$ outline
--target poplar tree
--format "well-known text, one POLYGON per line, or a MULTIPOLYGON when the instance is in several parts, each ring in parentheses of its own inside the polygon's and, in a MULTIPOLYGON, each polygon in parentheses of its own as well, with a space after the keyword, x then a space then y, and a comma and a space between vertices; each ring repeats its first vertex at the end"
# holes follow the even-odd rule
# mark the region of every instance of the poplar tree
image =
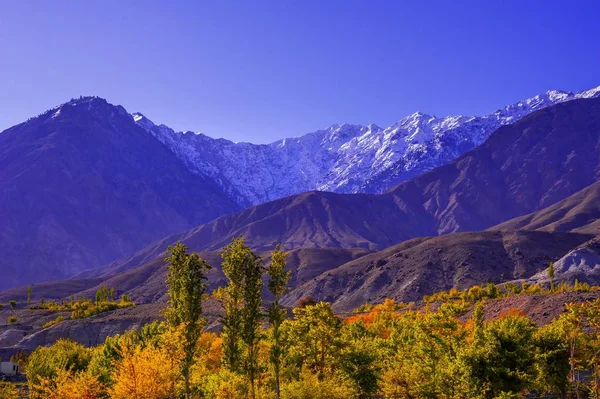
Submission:
POLYGON ((484 301, 480 299, 474 306, 472 318, 473 326, 473 333, 475 342, 479 344, 484 340, 484 301))
POLYGON ((550 282, 551 291, 554 291, 555 286, 554 283, 555 272, 554 267, 554 263, 552 262, 550 262, 548 269, 548 275, 550 282))
POLYGON ((280 328, 286 317, 286 311, 284 307, 280 305, 280 299, 285 292, 290 278, 290 272, 285 270, 287 253, 280 249, 279 244, 271 255, 271 264, 266 273, 269 277, 268 288, 273 297, 273 301, 269 307, 267 314, 269 323, 272 329, 272 343, 270 359, 274 369, 276 398, 280 399, 280 373, 282 349, 281 336, 280 328))
POLYGON ((197 346, 197 342, 201 335, 205 322, 202 306, 203 296, 206 290, 206 272, 212 267, 196 254, 188 254, 186 246, 178 241, 174 246, 170 246, 167 251, 168 256, 165 260, 168 265, 167 283, 170 306, 165 310, 165 316, 170 326, 176 328, 181 326, 183 333, 183 357, 180 368, 181 373, 184 378, 186 399, 191 398, 189 375, 193 364, 197 346))
POLYGON ((261 259, 254 254, 245 244, 245 239, 241 237, 235 239, 226 247, 221 255, 223 259, 222 269, 229 282, 225 290, 224 301, 223 334, 224 356, 225 364, 230 370, 237 371, 241 368, 248 378, 251 386, 251 397, 255 398, 255 383, 258 372, 258 358, 259 344, 262 337, 261 329, 262 277, 261 259))

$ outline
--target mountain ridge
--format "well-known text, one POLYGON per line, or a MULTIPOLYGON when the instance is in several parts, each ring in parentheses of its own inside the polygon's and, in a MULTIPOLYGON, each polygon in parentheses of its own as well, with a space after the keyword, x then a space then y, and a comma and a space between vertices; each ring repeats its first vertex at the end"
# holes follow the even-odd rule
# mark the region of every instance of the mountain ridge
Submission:
POLYGON ((172 152, 138 126, 122 107, 116 107, 99 98, 87 97, 72 101, 4 131, 0 136, 0 252, 1 287, 64 277, 94 265, 98 266, 124 256, 165 235, 184 230, 240 208, 213 182, 190 172, 172 152))
POLYGON ((302 192, 316 190, 343 193, 382 193, 395 185, 448 162, 483 143, 497 128, 514 122, 534 111, 567 101, 600 96, 600 86, 578 93, 553 90, 504 107, 484 116, 448 116, 439 118, 418 111, 383 129, 375 124, 366 125, 336 124, 324 129, 296 137, 281 139, 268 144, 235 143, 225 139, 214 139, 200 133, 176 132, 165 125, 157 125, 140 113, 132 113, 136 122, 170 148, 193 172, 210 176, 242 206, 255 205, 302 192))
POLYGON ((415 237, 441 235, 455 232, 484 230, 510 219, 539 210, 564 199, 598 180, 600 169, 600 98, 576 100, 540 110, 512 124, 500 128, 482 145, 462 155, 455 160, 401 184, 384 194, 343 194, 324 192, 307 192, 248 208, 240 212, 224 216, 183 233, 167 237, 113 264, 108 268, 129 268, 160 255, 170 243, 180 240, 195 251, 220 249, 233 237, 244 235, 249 245, 256 249, 270 249, 280 242, 287 248, 317 247, 365 248, 371 250, 379 250, 415 237))

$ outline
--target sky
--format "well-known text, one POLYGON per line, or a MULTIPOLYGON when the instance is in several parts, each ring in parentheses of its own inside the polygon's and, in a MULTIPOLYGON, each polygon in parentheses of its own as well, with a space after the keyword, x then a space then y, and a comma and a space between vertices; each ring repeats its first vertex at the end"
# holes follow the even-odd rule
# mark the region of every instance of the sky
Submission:
POLYGON ((190 130, 237 141, 266 143, 343 123, 389 125, 416 110, 441 117, 450 114, 481 115, 550 89, 579 91, 600 85, 600 0, 558 1, 450 1, 329 0, 165 1, 112 0, 102 1, 0 1, 0 131, 79 95, 96 95, 179 131, 190 130))

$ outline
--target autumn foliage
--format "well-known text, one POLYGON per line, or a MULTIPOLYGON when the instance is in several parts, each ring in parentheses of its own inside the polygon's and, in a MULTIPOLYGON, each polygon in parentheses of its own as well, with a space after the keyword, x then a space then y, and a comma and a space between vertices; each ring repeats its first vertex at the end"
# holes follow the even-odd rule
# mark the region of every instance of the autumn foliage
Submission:
MULTIPOLYGON (((311 300, 293 309, 291 318, 277 302, 289 275, 284 272, 285 255, 275 252, 276 267, 266 273, 272 280, 268 286, 276 300, 258 310, 255 294, 260 286, 257 276, 261 260, 253 256, 239 240, 227 271, 235 285, 228 287, 223 295, 230 310, 226 333, 201 331, 199 335, 190 334, 187 323, 153 323, 121 335, 107 338, 104 344, 94 348, 86 348, 71 341, 61 340, 49 347, 36 349, 30 356, 27 371, 31 398, 138 399, 161 399, 189 397, 211 399, 274 399, 278 395, 284 399, 467 399, 600 397, 600 300, 568 305, 564 313, 546 326, 535 325, 521 309, 510 309, 498 315, 486 313, 487 303, 499 297, 532 293, 547 295, 568 289, 559 283, 549 292, 536 286, 477 286, 464 291, 452 290, 430 296, 420 304, 400 304, 390 298, 379 304, 366 304, 352 314, 337 315, 330 304, 311 300), (250 319, 244 314, 250 307, 254 313, 250 319), (260 331, 256 331, 257 319, 263 323, 260 331), (251 279, 244 275, 245 270, 252 272, 251 279), (253 340, 243 337, 250 332, 253 340)), ((577 290, 594 291, 595 287, 579 285, 577 290)))

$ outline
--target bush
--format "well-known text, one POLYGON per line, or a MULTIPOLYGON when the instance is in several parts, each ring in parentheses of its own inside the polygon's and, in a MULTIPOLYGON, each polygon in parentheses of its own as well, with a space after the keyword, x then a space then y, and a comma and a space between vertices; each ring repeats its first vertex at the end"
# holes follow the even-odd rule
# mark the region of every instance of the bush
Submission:
POLYGON ((43 379, 55 379, 58 375, 60 371, 68 370, 74 373, 85 370, 89 363, 91 356, 90 350, 75 342, 67 339, 59 339, 55 344, 49 347, 39 347, 32 352, 25 370, 29 384, 32 398, 45 397, 40 391, 40 385, 43 379))
POLYGON ((80 319, 89 317, 108 311, 112 311, 117 309, 130 307, 135 306, 134 302, 125 301, 122 299, 119 303, 115 302, 105 302, 93 303, 90 301, 82 302, 78 302, 72 305, 73 310, 71 314, 71 319, 80 319))
POLYGON ((18 320, 16 316, 12 315, 10 316, 9 316, 7 320, 9 324, 15 324, 18 320))
POLYGON ((338 378, 333 377, 321 380, 315 375, 307 371, 303 371, 300 380, 287 383, 282 386, 282 397, 289 399, 346 399, 358 397, 356 391, 346 382, 338 378))
POLYGON ((58 324, 63 321, 64 321, 64 316, 58 316, 57 318, 46 323, 41 327, 44 329, 54 326, 52 325, 54 325, 58 324))
POLYGON ((5 399, 19 399, 24 397, 25 393, 19 388, 14 384, 10 383, 0 382, 0 398, 5 399))

